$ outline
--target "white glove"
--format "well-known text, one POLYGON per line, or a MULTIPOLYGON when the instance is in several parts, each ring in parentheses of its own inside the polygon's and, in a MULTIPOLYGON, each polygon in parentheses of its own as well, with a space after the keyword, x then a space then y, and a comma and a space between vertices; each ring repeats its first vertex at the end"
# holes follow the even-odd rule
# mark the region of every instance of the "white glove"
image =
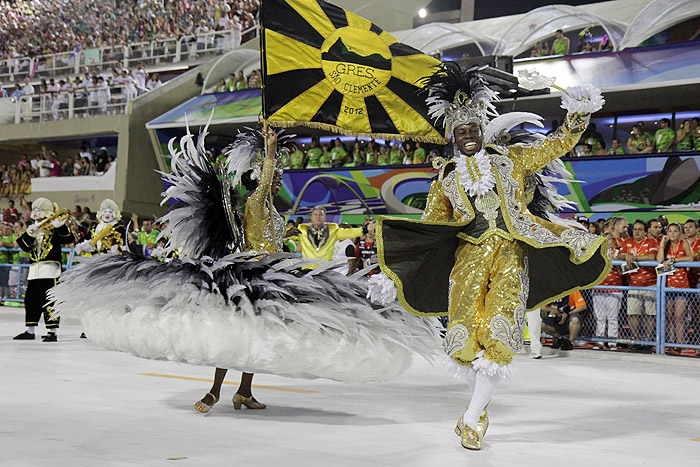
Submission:
POLYGON ((113 245, 110 249, 110 253, 115 254, 120 254, 119 246, 117 245, 113 245))
POLYGON ((37 237, 41 234, 41 230, 37 228, 37 224, 32 224, 27 227, 26 233, 32 237, 37 237))
POLYGON ((55 219, 51 221, 51 223, 55 229, 56 228, 63 226, 66 223, 67 219, 55 219))
POLYGON ((75 253, 78 254, 87 253, 91 253, 95 251, 96 249, 88 240, 84 240, 76 245, 75 249, 75 253))
POLYGON ((567 93, 563 94, 561 108, 565 109, 568 113, 577 114, 589 114, 594 113, 601 109, 605 102, 600 90, 590 85, 574 86, 567 88, 567 93))

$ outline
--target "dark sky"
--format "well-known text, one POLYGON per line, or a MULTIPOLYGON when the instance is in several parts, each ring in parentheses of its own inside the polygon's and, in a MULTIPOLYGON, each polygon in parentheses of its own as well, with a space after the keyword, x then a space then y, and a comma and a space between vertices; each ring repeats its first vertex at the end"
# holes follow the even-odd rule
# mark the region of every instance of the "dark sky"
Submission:
MULTIPOLYGON (((559 0, 555 1, 533 0, 519 0, 515 1, 507 0, 475 0, 475 20, 524 13, 540 7, 555 4, 580 5, 598 3, 602 0, 559 0)), ((457 0, 456 4, 460 4, 459 0, 457 0)))
MULTIPOLYGON (((482 19, 524 13, 539 7, 554 4, 580 5, 600 2, 602 0, 558 0, 554 1, 536 0, 475 0, 475 19, 482 19)), ((461 0, 432 0, 426 7, 429 12, 460 10, 461 6, 461 0)))

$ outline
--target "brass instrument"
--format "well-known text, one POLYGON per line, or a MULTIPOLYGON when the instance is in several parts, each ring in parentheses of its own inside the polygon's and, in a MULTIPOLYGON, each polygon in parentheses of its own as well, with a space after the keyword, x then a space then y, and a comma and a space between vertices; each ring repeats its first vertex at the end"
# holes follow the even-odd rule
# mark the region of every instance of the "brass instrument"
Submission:
POLYGON ((104 239, 110 235, 114 232, 114 226, 110 224, 108 224, 100 233, 95 235, 89 242, 91 246, 96 247, 97 243, 104 239))
POLYGON ((54 229, 52 222, 55 220, 62 220, 66 221, 70 218, 70 213, 67 209, 63 209, 59 211, 46 218, 37 224, 36 227, 38 230, 49 231, 54 229))

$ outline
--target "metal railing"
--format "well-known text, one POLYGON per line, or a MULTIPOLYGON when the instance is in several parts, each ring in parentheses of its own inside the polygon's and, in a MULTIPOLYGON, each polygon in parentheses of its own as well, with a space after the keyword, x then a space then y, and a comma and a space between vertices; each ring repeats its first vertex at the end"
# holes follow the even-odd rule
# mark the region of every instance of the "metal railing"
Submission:
POLYGON ((132 86, 120 85, 108 87, 91 87, 68 91, 63 91, 25 96, 18 98, 7 98, 2 100, 12 102, 14 106, 14 123, 29 122, 38 122, 67 119, 80 118, 91 116, 124 113, 128 112, 129 103, 137 97, 137 92, 142 89, 132 86))
MULTIPOLYGON (((0 263, 0 301, 24 303, 24 295, 27 285, 27 280, 30 264, 28 263, 0 263)), ((74 248, 62 248, 61 251, 67 255, 65 262, 62 266, 63 270, 69 269, 72 265, 75 254, 74 248)), ((0 252, 5 252, 11 254, 21 252, 20 248, 0 248, 0 252)))
MULTIPOLYGON (((655 286, 644 287, 601 285, 582 291, 588 309, 582 317, 582 326, 578 340, 600 343, 605 342, 650 348, 657 354, 667 353, 669 348, 700 350, 700 288, 672 288, 667 285, 667 276, 658 276, 655 286), (608 331, 615 328, 615 317, 618 332, 604 333, 606 322, 608 331), (596 310, 596 306, 605 308, 596 310)), ((674 263, 676 267, 700 273, 700 261, 674 263)), ((655 261, 638 261, 639 266, 655 267, 660 264, 655 261)), ((614 260, 613 265, 623 265, 624 261, 614 260)))
MULTIPOLYGON (((34 56, 10 57, 0 61, 0 82, 5 83, 18 81, 27 77, 31 79, 49 77, 57 77, 80 74, 83 67, 91 67, 112 68, 118 63, 127 68, 143 63, 147 67, 156 67, 169 64, 192 62, 200 62, 233 49, 237 46, 236 32, 232 29, 185 36, 178 38, 157 39, 152 41, 110 46, 99 48, 34 56)), ((241 44, 257 36, 257 25, 241 32, 241 44)))

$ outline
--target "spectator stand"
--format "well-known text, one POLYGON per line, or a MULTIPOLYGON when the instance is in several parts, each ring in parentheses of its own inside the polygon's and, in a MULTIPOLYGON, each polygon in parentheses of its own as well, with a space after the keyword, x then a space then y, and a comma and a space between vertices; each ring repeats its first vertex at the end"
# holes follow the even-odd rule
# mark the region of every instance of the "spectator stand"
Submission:
MULTIPOLYGON (((24 303, 24 295, 27 285, 27 280, 30 264, 18 263, 4 263, 0 265, 0 301, 7 302, 24 303)), ((72 248, 62 248, 61 250, 65 259, 65 264, 61 265, 63 270, 67 270, 72 266, 76 251, 72 248)), ((18 248, 0 248, 0 251, 12 254, 22 251, 18 248)))
MULTIPOLYGON (((596 286, 582 291, 588 310, 583 317, 582 327, 578 340, 593 343, 610 343, 625 344, 637 346, 651 346, 655 354, 673 353, 666 350, 667 348, 690 349, 700 352, 700 289, 696 288, 682 289, 667 287, 666 282, 667 276, 657 276, 657 284, 653 287, 640 287, 605 285, 596 286), (656 301, 655 332, 651 333, 653 338, 648 340, 632 335, 627 312, 627 296, 632 290, 649 291, 655 292, 656 301), (608 338, 595 335, 596 323, 593 294, 598 293, 604 294, 616 293, 612 291, 622 291, 623 295, 618 315, 619 329, 619 338, 608 338), (682 317, 684 321, 683 336, 679 339, 668 339, 666 330, 668 326, 676 324, 675 318, 667 316, 666 306, 667 300, 685 300, 685 309, 682 317), (683 342, 673 342, 679 340, 683 342)), ((676 263, 676 267, 700 269, 700 261, 676 263)), ((655 267, 660 264, 655 261, 638 261, 639 266, 650 266, 655 267)), ((613 265, 622 266, 626 261, 613 260, 613 265)))
MULTIPOLYGON (((10 98, 14 105, 14 123, 31 122, 41 122, 67 119, 82 118, 91 116, 129 113, 129 103, 136 98, 131 87, 119 85, 101 88, 97 87, 80 88, 69 91, 61 91, 54 94, 47 93, 24 96, 17 98, 10 98), (95 93, 95 99, 91 98, 91 93, 95 93)), ((146 92, 146 88, 136 87, 136 89, 146 92)))
MULTIPOLYGON (((149 67, 148 71, 159 69, 165 69, 174 64, 191 65, 203 62, 235 48, 233 37, 235 30, 221 30, 209 32, 143 42, 128 43, 128 45, 113 45, 97 48, 33 56, 9 57, 0 61, 0 82, 5 83, 16 82, 28 77, 33 80, 38 78, 61 77, 80 74, 84 67, 99 67, 104 70, 114 67, 118 63, 128 69, 140 62, 149 67)), ((241 32, 246 42, 257 37, 257 25, 241 32)))

